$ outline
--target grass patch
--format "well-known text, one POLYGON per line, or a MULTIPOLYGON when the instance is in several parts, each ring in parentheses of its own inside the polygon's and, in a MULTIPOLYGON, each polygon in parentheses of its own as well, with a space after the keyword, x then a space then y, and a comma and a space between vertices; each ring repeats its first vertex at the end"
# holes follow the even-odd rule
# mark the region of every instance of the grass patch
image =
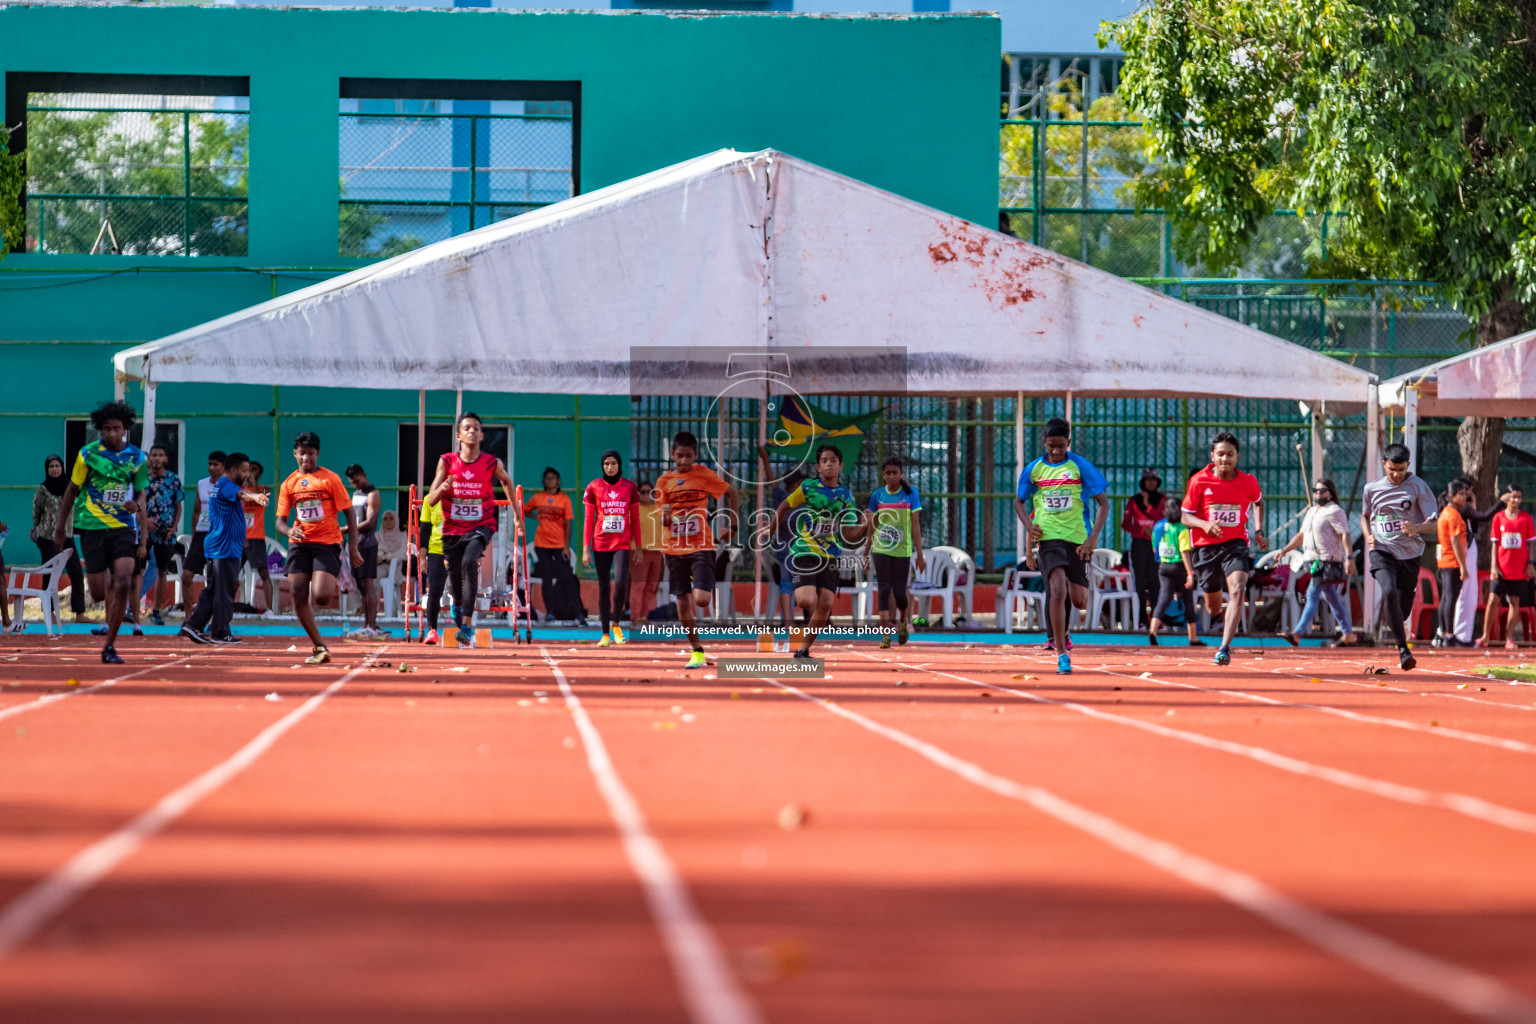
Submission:
POLYGON ((1494 666, 1481 666, 1470 669, 1472 673, 1499 679, 1532 682, 1536 682, 1536 666, 1524 666, 1496 665, 1494 666))

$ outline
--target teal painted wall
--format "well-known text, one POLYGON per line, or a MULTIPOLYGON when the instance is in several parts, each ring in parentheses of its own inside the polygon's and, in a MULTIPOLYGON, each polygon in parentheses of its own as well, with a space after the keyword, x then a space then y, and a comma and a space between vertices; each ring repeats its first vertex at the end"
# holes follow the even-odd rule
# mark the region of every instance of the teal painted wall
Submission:
MULTIPOLYGON (((112 395, 110 354, 121 346, 158 337, 303 286, 323 274, 250 272, 264 268, 334 268, 361 263, 337 259, 338 81, 345 77, 556 80, 581 82, 580 183, 585 192, 718 148, 777 148, 925 203, 990 225, 995 213, 995 130, 999 22, 980 16, 841 17, 765 15, 682 16, 643 12, 530 12, 482 9, 384 10, 41 6, 0 8, 0 106, 6 71, 246 76, 250 79, 249 257, 240 259, 55 256, 15 253, 0 262, 0 372, 7 384, 0 414, 0 519, 11 524, 7 561, 26 562, 37 555, 26 538, 31 496, 45 453, 64 448, 64 419, 112 395)), ((300 428, 320 431, 327 465, 362 462, 380 485, 393 483, 397 420, 414 420, 417 396, 391 389, 373 391, 282 390, 278 399, 283 473, 291 467, 286 442, 300 428), (390 414, 389 418, 304 418, 321 411, 390 414)), ((210 448, 240 448, 272 458, 272 389, 233 385, 163 386, 158 407, 161 418, 186 418, 187 467, 201 476, 201 458, 210 448), (247 416, 195 416, 216 411, 247 416)), ((543 464, 552 462, 578 488, 572 423, 526 420, 516 425, 514 469, 524 487, 536 487, 543 464)), ((491 420, 523 415, 570 415, 572 396, 471 395, 465 401, 491 420)), ((589 478, 603 449, 628 450, 628 424, 587 422, 581 426, 581 474, 589 478)), ((586 398, 583 415, 626 416, 627 400, 586 398)), ((451 418, 454 396, 433 394, 428 409, 451 418)))

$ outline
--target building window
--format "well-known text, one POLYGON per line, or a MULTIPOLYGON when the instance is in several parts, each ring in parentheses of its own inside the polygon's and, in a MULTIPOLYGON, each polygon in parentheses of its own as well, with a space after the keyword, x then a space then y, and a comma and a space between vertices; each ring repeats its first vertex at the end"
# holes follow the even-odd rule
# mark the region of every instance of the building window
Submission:
POLYGON ((572 88, 549 88, 562 83, 389 82, 350 85, 344 81, 340 109, 339 256, 359 258, 387 257, 568 198, 577 192, 576 172, 579 102, 572 88), (378 91, 398 88, 394 97, 379 98, 378 91))
MULTIPOLYGON (((247 254, 249 135, 248 98, 243 95, 175 91, 175 77, 40 75, 10 74, 7 79, 8 109, 8 123, 23 122, 11 145, 26 152, 28 176, 25 193, 26 250, 34 253, 208 256, 243 256, 247 254)), ((219 84, 222 80, 195 79, 192 84, 219 84)), ((244 91, 244 79, 230 80, 244 91)))
POLYGON ((1118 87, 1123 58, 1118 55, 1078 55, 1009 53, 1004 55, 1002 91, 1002 114, 1005 119, 1053 119, 1050 98, 1056 96, 1069 97, 1075 105, 1080 97, 1085 97, 1089 110, 1100 97, 1113 94, 1118 87))

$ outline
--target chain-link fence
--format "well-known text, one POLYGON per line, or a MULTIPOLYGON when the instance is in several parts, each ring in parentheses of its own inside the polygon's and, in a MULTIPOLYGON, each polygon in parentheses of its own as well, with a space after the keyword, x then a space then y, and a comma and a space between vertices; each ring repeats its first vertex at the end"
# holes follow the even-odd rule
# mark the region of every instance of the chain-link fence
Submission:
POLYGON ((350 257, 387 257, 571 197, 573 136, 570 113, 526 114, 463 112, 464 102, 457 101, 453 112, 386 113, 344 112, 340 120, 341 185, 338 254, 350 257))
POLYGON ((247 191, 249 116, 241 98, 193 97, 83 97, 66 94, 33 94, 27 109, 27 159, 26 232, 29 251, 62 254, 114 253, 132 255, 241 256, 247 254, 247 191))

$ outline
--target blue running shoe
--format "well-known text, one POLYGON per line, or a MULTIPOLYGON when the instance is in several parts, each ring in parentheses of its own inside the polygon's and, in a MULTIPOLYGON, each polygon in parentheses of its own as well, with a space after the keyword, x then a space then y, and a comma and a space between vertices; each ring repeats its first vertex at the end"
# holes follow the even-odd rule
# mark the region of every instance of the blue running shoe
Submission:
POLYGON ((1229 664, 1231 656, 1229 647, 1224 645, 1219 647, 1214 656, 1213 663, 1218 666, 1225 666, 1229 664))
POLYGON ((1058 656, 1057 671, 1058 674, 1072 674, 1073 670, 1072 668, 1071 659, 1069 654, 1062 654, 1058 656))
POLYGON ((475 632, 474 628, 466 628, 458 630, 458 646, 472 648, 475 646, 475 632))

